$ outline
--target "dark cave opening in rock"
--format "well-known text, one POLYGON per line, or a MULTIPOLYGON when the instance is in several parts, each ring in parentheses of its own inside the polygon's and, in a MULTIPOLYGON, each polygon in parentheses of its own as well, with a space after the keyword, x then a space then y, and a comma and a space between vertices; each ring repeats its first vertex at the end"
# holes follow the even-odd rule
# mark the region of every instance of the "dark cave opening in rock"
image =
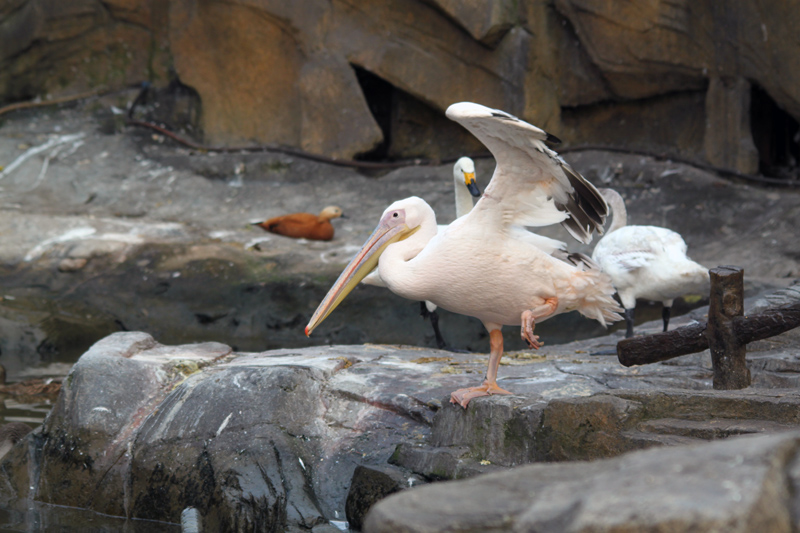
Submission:
POLYGON ((352 65, 368 106, 383 135, 383 141, 370 151, 357 155, 355 159, 371 161, 427 158, 444 160, 455 159, 464 155, 478 157, 489 154, 483 145, 465 129, 458 124, 446 118, 443 110, 393 85, 389 82, 359 66, 352 65))
POLYGON ((396 89, 392 84, 361 67, 353 65, 356 76, 363 93, 369 109, 381 130, 383 135, 383 141, 370 151, 357 156, 357 159, 373 161, 387 159, 392 138, 392 115, 393 105, 396 89))
POLYGON ((759 153, 759 171, 766 175, 789 179, 800 179, 800 125, 797 120, 779 106, 762 87, 754 83, 751 90, 751 104, 750 108, 751 128, 754 143, 759 153))

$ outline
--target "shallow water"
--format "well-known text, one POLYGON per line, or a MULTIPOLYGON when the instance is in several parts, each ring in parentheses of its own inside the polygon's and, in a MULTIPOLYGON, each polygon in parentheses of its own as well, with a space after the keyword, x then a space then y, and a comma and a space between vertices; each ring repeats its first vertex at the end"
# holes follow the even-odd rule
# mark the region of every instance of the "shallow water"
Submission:
POLYGON ((30 502, 26 509, 6 509, 0 508, 0 531, 34 532, 47 531, 56 531, 66 533, 113 533, 119 532, 130 533, 179 533, 181 529, 180 525, 140 520, 130 520, 94 513, 86 510, 43 504, 36 502, 30 502))
MULTIPOLYGON (((181 531, 180 525, 138 520, 131 520, 103 515, 86 510, 46 504, 33 501, 20 501, 10 508, 0 506, 0 531, 36 532, 43 531, 76 532, 104 532, 155 533, 168 532, 172 533, 181 531)), ((12 422, 21 422, 29 425, 34 429, 40 427, 55 402, 45 399, 24 403, 14 398, 5 398, 0 405, 0 424, 12 422)), ((49 375, 51 368, 43 367, 43 369, 28 369, 27 376, 49 375)))
POLYGON ((10 422, 20 422, 28 424, 32 429, 37 427, 43 423, 44 419, 52 407, 52 401, 48 400, 43 400, 33 403, 22 403, 14 398, 4 398, 0 409, 0 424, 4 424, 10 422))
MULTIPOLYGON (((51 409, 55 400, 42 396, 28 396, 20 397, 0 393, 0 425, 11 422, 21 422, 35 428, 42 424, 45 418, 51 409)), ((7 383, 11 384, 31 379, 63 378, 69 371, 72 364, 58 362, 45 365, 39 365, 21 368, 15 365, 6 366, 7 376, 7 383)), ((0 361, 8 364, 10 358, 6 357, 0 361)))

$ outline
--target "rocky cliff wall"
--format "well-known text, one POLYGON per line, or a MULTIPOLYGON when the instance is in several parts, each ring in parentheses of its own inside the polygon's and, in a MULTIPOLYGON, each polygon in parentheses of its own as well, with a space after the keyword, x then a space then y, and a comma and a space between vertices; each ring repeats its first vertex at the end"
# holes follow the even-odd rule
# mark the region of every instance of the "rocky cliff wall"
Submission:
POLYGON ((50 0, 12 0, 0 6, 0 103, 69 93, 101 86, 114 88, 147 80, 164 87, 173 77, 196 90, 202 102, 199 124, 207 143, 276 142, 343 159, 372 152, 375 157, 449 157, 480 149, 459 127, 444 120, 441 113, 451 103, 467 99, 509 111, 551 131, 571 144, 602 144, 677 154, 744 172, 795 170, 800 154, 797 121, 800 117, 800 49, 796 29, 800 13, 793 3, 765 6, 763 0, 739 0, 732 2, 673 0, 597 3, 580 0, 515 2, 510 0, 390 0, 285 2, 280 0, 199 1, 195 0, 78 0, 67 3, 50 0))

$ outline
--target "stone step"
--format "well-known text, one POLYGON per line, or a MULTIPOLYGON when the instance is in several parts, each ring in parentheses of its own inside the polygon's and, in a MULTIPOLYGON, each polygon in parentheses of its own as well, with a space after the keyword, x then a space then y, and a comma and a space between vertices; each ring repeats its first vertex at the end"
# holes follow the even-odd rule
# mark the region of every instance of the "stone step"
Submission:
POLYGON ((627 440, 631 449, 637 449, 654 447, 659 446, 674 446, 703 443, 708 441, 705 439, 669 434, 661 434, 635 430, 621 432, 622 437, 627 440))
POLYGON ((691 420, 675 418, 665 418, 641 422, 637 428, 640 432, 705 440, 721 439, 736 435, 760 433, 772 433, 794 429, 797 427, 766 420, 721 418, 706 420, 691 420))
POLYGON ((407 469, 412 472, 426 476, 429 480, 443 480, 467 478, 505 468, 486 461, 482 461, 473 457, 468 447, 436 447, 415 445, 404 443, 397 446, 393 455, 389 460, 390 464, 407 469))

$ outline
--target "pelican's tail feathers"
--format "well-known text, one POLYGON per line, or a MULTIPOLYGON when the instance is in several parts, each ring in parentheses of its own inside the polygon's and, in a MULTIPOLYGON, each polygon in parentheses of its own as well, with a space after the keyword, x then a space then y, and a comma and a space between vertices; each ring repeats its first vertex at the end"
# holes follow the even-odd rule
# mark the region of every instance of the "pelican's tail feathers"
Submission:
POLYGON ((589 268, 580 272, 579 276, 583 282, 578 293, 583 295, 577 310, 586 317, 596 320, 606 327, 610 324, 623 319, 621 314, 625 311, 613 297, 616 291, 608 275, 596 268, 589 268))

